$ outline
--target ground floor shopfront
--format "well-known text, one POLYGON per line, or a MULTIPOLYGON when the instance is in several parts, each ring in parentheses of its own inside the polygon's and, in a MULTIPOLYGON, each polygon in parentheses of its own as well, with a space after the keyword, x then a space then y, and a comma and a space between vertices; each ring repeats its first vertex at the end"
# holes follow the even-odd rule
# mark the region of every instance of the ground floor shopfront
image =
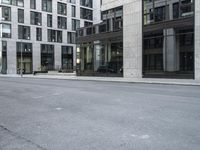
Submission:
POLYGON ((137 0, 129 3, 124 2, 123 6, 118 7, 107 10, 107 6, 102 8, 102 14, 104 21, 98 25, 95 25, 91 27, 83 28, 77 31, 78 37, 77 56, 77 71, 80 76, 88 75, 96 76, 110 76, 110 67, 109 63, 101 65, 106 67, 98 67, 101 68, 106 68, 104 74, 100 73, 96 64, 99 64, 99 59, 95 59, 103 55, 98 52, 98 48, 96 48, 96 43, 106 43, 104 44, 100 44, 101 51, 113 44, 117 46, 111 46, 111 51, 118 51, 119 47, 117 45, 121 45, 120 52, 121 50, 120 59, 121 64, 120 69, 111 75, 114 76, 119 76, 119 74, 125 78, 165 78, 188 79, 200 80, 200 23, 199 25, 200 19, 199 17, 200 13, 200 5, 199 1, 181 1, 176 0, 172 1, 162 0, 164 1, 141 1, 137 0), (90 73, 87 75, 84 65, 87 59, 86 48, 89 45, 91 60, 90 73), (119 25, 119 19, 122 25, 120 29, 122 32, 112 29, 119 25), (120 44, 113 42, 113 41, 117 36, 121 38, 120 44), (120 20, 118 16, 120 7, 124 13, 121 13, 120 20), (102 32, 101 33, 103 24, 105 25, 106 31, 102 32), (87 31, 92 31, 91 33, 87 31))
POLYGON ((80 61, 77 65, 77 74, 79 75, 83 75, 102 76, 123 76, 123 42, 121 41, 109 40, 111 41, 95 41, 94 43, 90 43, 79 46, 80 50, 77 52, 78 58, 80 61))
POLYGON ((75 51, 75 46, 73 45, 68 45, 46 44, 41 43, 37 44, 33 43, 18 41, 20 42, 5 40, 7 39, 3 39, 1 42, 0 57, 0 66, 1 74, 20 74, 22 70, 23 74, 31 74, 35 71, 52 71, 69 72, 73 72, 74 70, 75 51))

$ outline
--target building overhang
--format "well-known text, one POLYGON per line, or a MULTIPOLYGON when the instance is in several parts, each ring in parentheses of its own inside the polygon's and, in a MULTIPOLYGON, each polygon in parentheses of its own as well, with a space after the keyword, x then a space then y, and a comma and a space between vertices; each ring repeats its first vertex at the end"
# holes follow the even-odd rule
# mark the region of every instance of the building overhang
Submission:
POLYGON ((86 43, 92 42, 100 40, 109 40, 117 38, 120 39, 118 38, 122 39, 123 37, 123 30, 119 30, 119 31, 108 32, 96 34, 89 35, 87 36, 77 37, 76 42, 77 40, 77 44, 86 43))

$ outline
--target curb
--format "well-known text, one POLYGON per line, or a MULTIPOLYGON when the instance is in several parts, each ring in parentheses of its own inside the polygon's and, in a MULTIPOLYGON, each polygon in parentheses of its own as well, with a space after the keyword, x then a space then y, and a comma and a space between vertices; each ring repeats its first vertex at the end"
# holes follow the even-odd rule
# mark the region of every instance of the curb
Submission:
MULTIPOLYGON (((196 82, 195 80, 190 80, 186 81, 181 79, 177 79, 177 82, 176 79, 156 79, 156 82, 155 79, 148 78, 148 80, 130 79, 116 78, 106 77, 108 78, 94 77, 85 77, 69 76, 70 77, 60 76, 26 76, 26 75, 22 77, 24 78, 42 79, 55 80, 66 80, 87 81, 104 82, 112 82, 125 83, 129 83, 146 84, 153 84, 170 85, 174 85, 191 86, 200 86, 200 82, 196 82), (167 81, 164 81, 165 80, 167 81)), ((6 78, 21 78, 21 77, 16 75, 17 76, 1 75, 0 74, 0 79, 1 77, 6 78)))

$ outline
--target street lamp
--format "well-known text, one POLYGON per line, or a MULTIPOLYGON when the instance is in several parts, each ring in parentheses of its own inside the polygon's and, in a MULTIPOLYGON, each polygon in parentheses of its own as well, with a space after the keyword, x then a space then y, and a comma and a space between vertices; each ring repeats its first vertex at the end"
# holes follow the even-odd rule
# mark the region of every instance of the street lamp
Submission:
POLYGON ((20 45, 21 49, 20 47, 21 51, 21 62, 20 67, 21 65, 20 70, 20 74, 22 78, 23 76, 23 68, 22 70, 23 65, 22 60, 23 62, 23 49, 22 45, 23 47, 22 43, 22 39, 21 41, 21 45, 20 43, 21 47, 20 45))

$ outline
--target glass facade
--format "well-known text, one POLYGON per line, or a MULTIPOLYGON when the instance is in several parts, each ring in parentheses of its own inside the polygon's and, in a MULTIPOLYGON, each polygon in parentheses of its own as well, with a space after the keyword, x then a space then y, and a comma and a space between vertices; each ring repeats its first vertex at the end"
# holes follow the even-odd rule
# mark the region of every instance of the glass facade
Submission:
POLYGON ((194 78, 194 0, 143 0, 143 17, 144 21, 143 30, 143 73, 144 77, 148 77, 181 78, 194 78))
POLYGON ((41 70, 44 71, 50 71, 55 69, 54 60, 54 45, 42 44, 41 45, 41 70))
POLYGON ((33 69, 32 64, 32 44, 30 43, 25 43, 17 42, 17 47, 16 45, 17 49, 17 73, 20 74, 21 72, 21 68, 23 73, 24 74, 31 74, 33 70, 32 67, 33 69))
POLYGON ((1 43, 0 54, 0 73, 5 74, 7 73, 7 42, 6 41, 2 41, 1 43))
POLYGON ((69 46, 62 46, 62 72, 73 72, 73 68, 74 70, 73 65, 73 47, 69 46))
POLYGON ((102 12, 102 18, 103 22, 99 24, 86 26, 85 28, 78 29, 77 33, 78 37, 77 57, 77 73, 78 75, 99 76, 117 76, 122 77, 123 75, 123 40, 122 38, 123 34, 122 30, 123 26, 123 9, 122 7, 118 7, 116 8, 102 12))
POLYGON ((123 76, 123 45, 122 41, 95 41, 94 44, 84 45, 83 44, 80 48, 80 52, 76 55, 78 56, 77 63, 78 67, 80 67, 78 72, 80 76, 81 75, 85 75, 104 76, 123 76))

